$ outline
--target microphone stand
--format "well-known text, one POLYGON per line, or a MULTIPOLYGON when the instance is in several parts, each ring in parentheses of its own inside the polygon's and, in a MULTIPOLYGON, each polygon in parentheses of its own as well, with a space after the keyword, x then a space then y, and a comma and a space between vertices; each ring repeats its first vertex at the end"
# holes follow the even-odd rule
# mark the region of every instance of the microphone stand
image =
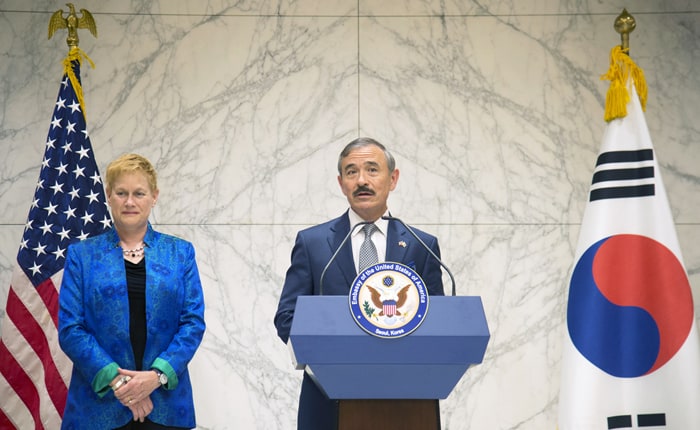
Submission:
POLYGON ((367 224, 371 224, 374 222, 362 221, 354 225, 349 231, 333 254, 324 268, 321 274, 319 281, 319 295, 323 295, 323 281, 326 273, 331 264, 336 258, 338 254, 357 227, 362 226, 367 224))
POLYGON ((427 246, 413 230, 412 228, 408 226, 405 222, 398 218, 391 216, 382 216, 382 219, 389 220, 393 220, 398 222, 409 231, 412 236, 435 258, 448 274, 451 280, 452 288, 452 296, 456 296, 456 284, 453 275, 450 270, 434 252, 431 248, 427 246))

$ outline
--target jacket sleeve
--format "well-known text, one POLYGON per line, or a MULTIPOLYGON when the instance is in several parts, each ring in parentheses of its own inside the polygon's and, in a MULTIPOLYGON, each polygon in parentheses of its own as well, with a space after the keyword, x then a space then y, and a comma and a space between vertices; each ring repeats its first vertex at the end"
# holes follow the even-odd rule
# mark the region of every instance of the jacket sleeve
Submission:
MULTIPOLYGON (((149 335, 158 336, 164 335, 160 330, 168 324, 169 317, 175 309, 180 312, 171 338, 161 353, 155 358, 150 367, 156 368, 165 373, 168 377, 167 389, 175 389, 178 384, 178 375, 185 371, 189 362, 193 357, 202 340, 205 329, 203 292, 196 262, 194 248, 191 243, 184 241, 179 241, 180 246, 173 260, 168 261, 168 267, 160 266, 156 270, 171 270, 177 273, 178 287, 182 289, 182 299, 180 307, 175 307, 170 297, 158 301, 154 306, 154 314, 161 316, 149 322, 149 335)), ((166 291, 166 284, 172 278, 164 274, 160 276, 156 273, 157 277, 162 280, 158 291, 166 291)), ((177 291, 170 286, 169 291, 177 291)))
POLYGON ((288 340, 291 328, 297 297, 301 295, 313 295, 313 273, 307 245, 302 234, 298 232, 291 256, 291 264, 286 274, 285 280, 274 321, 278 335, 285 344, 288 340))
MULTIPOLYGON (((91 284, 88 273, 84 270, 85 257, 79 254, 75 247, 68 246, 59 298, 58 327, 59 345, 73 363, 74 369, 81 373, 86 381, 92 381, 93 390, 103 396, 108 390, 108 384, 117 374, 117 365, 111 357, 97 341, 89 327, 85 307, 87 291, 91 284)), ((104 315, 105 324, 109 324, 112 318, 119 318, 120 313, 110 314, 109 310, 105 310, 104 315)))

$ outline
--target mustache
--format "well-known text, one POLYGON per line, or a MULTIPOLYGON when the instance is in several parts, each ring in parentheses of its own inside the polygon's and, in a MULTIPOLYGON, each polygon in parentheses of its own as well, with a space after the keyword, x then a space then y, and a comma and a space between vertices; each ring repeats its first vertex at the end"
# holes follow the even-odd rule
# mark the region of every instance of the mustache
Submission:
POLYGON ((373 195, 375 194, 373 190, 366 186, 358 186, 358 188, 353 192, 353 196, 356 197, 357 197, 358 194, 363 193, 369 193, 373 195))

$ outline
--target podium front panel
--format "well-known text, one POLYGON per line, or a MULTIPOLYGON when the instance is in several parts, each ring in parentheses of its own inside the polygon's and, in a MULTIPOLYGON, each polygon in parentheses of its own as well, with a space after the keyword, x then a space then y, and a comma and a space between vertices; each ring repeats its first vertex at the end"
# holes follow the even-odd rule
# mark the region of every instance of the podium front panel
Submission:
POLYGON ((490 336, 480 297, 464 296, 451 297, 443 296, 431 297, 426 318, 414 332, 404 337, 387 339, 370 335, 358 326, 351 316, 347 296, 302 296, 298 298, 290 338, 294 358, 301 367, 305 366, 318 385, 331 399, 445 399, 469 367, 482 362, 490 336))

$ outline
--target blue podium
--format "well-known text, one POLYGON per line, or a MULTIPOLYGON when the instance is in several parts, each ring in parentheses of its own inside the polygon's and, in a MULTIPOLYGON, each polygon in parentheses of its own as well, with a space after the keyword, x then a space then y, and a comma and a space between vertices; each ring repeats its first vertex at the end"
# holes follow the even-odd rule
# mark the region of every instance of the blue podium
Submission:
POLYGON ((339 429, 365 428, 359 426, 382 421, 389 426, 384 428, 421 429, 440 429, 438 401, 447 397, 471 365, 481 364, 490 336, 480 296, 430 296, 426 318, 419 327, 409 335, 398 338, 383 338, 372 336, 357 325, 350 314, 350 308, 347 296, 300 296, 297 300, 295 314, 291 329, 289 345, 296 368, 305 370, 327 397, 340 400, 340 416, 339 429))

